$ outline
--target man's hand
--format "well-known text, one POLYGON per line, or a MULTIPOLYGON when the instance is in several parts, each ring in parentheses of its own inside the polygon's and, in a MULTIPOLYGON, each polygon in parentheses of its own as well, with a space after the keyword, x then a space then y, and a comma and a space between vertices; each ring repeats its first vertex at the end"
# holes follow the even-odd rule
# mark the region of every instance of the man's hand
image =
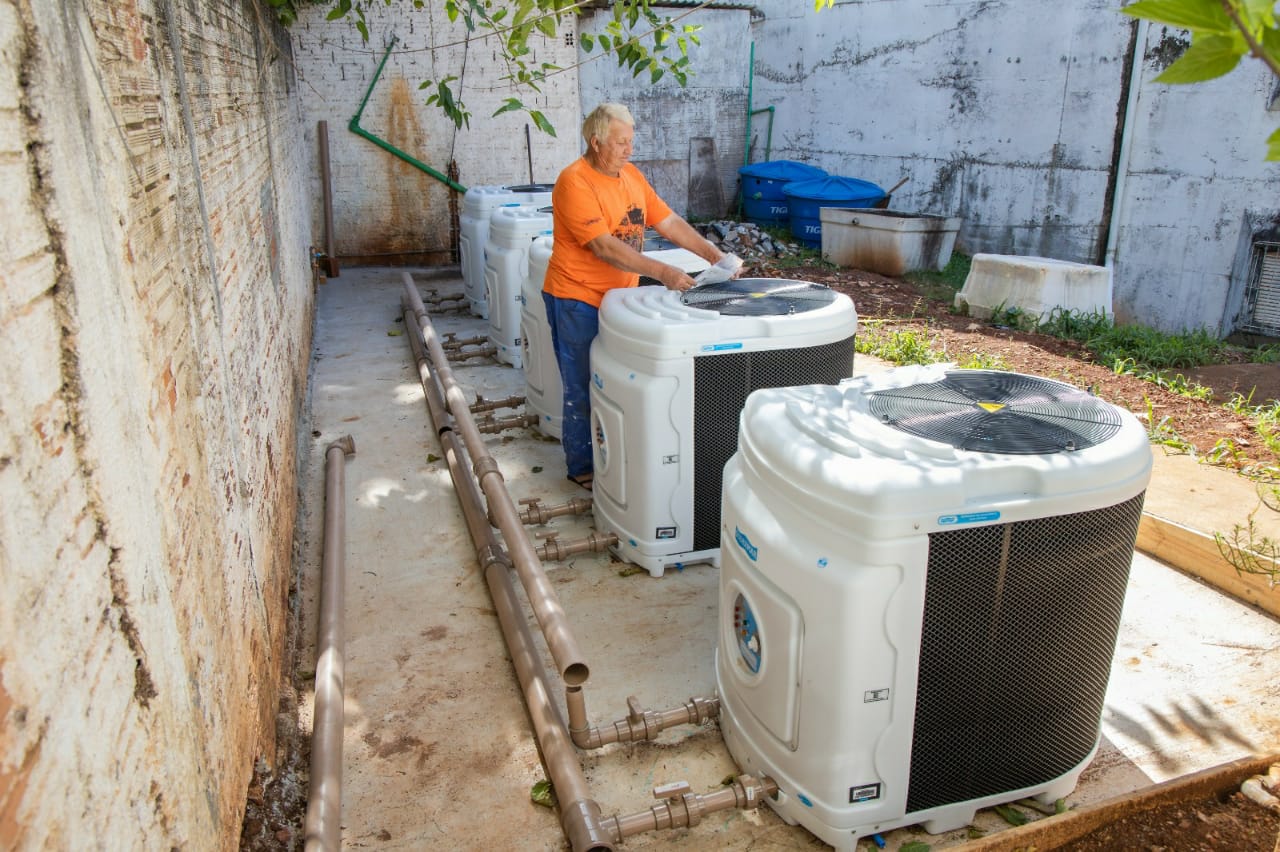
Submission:
POLYGON ((663 274, 657 278, 667 289, 681 292, 686 291, 695 286, 695 280, 677 267, 664 264, 663 274))

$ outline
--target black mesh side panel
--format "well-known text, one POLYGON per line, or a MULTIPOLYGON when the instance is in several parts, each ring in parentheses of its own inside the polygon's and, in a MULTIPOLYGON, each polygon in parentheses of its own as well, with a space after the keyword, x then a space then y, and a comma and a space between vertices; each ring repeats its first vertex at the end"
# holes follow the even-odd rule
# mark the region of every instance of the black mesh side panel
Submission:
POLYGON ((1045 783, 1064 774, 1087 757, 1097 737, 1144 494, 1100 510, 991 526, 930 534, 921 650, 907 806, 907 814, 1045 783))
POLYGON ((694 490, 693 549, 698 551, 718 548, 720 543, 720 508, 724 465, 737 449, 740 413, 750 392, 758 389, 813 384, 834 384, 851 376, 854 354, 854 335, 843 340, 821 346, 700 356, 694 359, 694 444, 693 477, 694 490))

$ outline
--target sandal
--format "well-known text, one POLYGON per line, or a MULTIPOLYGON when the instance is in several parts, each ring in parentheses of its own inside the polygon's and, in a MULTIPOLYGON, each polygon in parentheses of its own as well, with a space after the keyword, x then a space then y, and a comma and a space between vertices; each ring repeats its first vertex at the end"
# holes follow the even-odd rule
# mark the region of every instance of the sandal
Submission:
POLYGON ((570 475, 565 477, 570 481, 589 491, 593 491, 593 473, 589 472, 576 476, 570 475))

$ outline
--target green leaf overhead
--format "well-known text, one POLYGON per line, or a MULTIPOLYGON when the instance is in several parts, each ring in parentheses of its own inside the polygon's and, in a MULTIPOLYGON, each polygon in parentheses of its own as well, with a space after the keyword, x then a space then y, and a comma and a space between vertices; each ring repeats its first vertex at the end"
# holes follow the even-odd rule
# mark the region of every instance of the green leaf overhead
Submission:
POLYGON ((1237 66, 1245 51, 1243 43, 1230 36, 1211 36, 1193 40, 1186 53, 1155 78, 1155 82, 1178 84, 1194 83, 1216 78, 1229 72, 1237 66))

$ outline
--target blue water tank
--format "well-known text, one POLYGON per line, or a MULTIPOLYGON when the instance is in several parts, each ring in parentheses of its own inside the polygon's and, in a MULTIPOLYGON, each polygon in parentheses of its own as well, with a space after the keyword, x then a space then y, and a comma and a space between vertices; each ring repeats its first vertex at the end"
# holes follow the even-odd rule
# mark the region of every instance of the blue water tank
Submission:
POLYGON ((827 173, 818 167, 791 160, 773 160, 744 166, 739 169, 742 186, 744 214, 747 220, 763 226, 786 226, 789 220, 788 203, 782 189, 787 183, 824 177, 827 173))
POLYGON ((837 176, 827 176, 810 180, 792 182, 785 185, 783 189, 790 208, 790 226, 792 235, 810 247, 819 247, 821 243, 821 223, 819 209, 823 207, 872 207, 886 196, 886 192, 876 184, 860 179, 837 176))

